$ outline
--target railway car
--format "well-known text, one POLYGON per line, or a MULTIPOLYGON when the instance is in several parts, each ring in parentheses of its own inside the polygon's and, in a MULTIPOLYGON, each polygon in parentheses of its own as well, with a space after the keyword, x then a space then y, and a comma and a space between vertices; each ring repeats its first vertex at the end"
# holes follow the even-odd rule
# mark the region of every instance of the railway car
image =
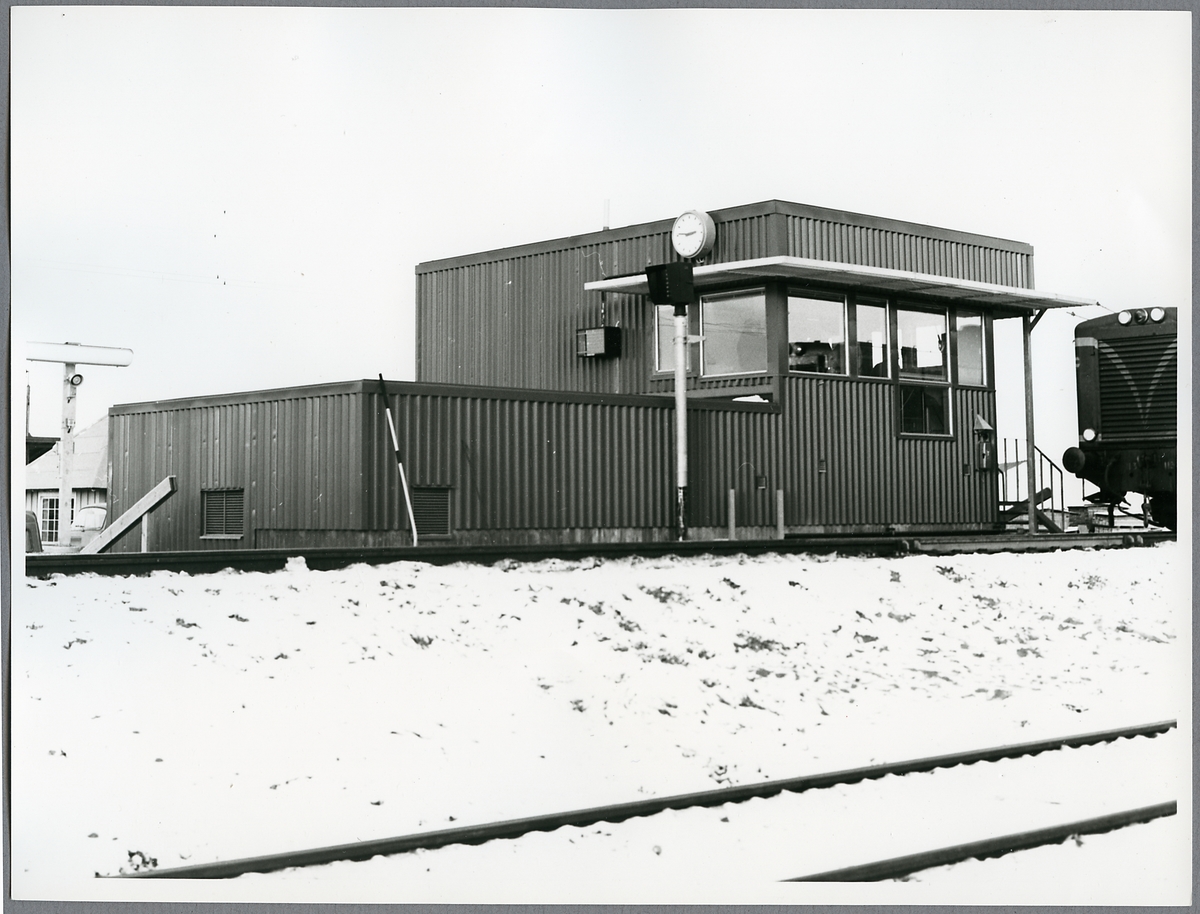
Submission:
POLYGON ((1089 500, 1112 505, 1121 503, 1129 492, 1145 495, 1147 521, 1176 529, 1177 371, 1178 367, 1177 308, 1131 309, 1078 324, 1075 331, 1079 443, 1063 454, 1063 467, 1100 488, 1089 500))

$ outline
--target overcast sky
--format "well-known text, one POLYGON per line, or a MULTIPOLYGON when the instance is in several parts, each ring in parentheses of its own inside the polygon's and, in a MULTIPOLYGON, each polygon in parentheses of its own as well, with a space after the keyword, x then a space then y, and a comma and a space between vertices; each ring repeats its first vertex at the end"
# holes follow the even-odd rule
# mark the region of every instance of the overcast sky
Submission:
MULTIPOLYGON (((613 226, 777 198, 1015 239, 1035 246, 1036 288, 1123 307, 1165 305, 1190 311, 1191 126, 1190 14, 1177 12, 635 11, 46 7, 12 9, 11 86, 13 339, 129 347, 136 353, 129 368, 86 368, 78 408, 81 427, 116 403, 360 378, 414 378, 414 267, 418 262, 600 229, 608 199, 613 226)), ((1098 312, 1047 315, 1034 333, 1039 443, 1054 457, 1075 441, 1072 326, 1098 312)), ((19 348, 13 362, 14 398, 23 412, 23 364, 31 387, 33 434, 58 432, 61 367, 22 361, 19 348)), ((1000 342, 1001 434, 1022 436, 1019 322, 1006 321, 1000 342)))

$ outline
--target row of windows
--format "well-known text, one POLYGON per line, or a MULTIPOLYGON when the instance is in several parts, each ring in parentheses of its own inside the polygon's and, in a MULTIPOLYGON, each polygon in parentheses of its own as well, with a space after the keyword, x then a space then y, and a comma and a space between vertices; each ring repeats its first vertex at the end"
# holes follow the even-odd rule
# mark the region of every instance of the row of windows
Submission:
MULTIPOLYGON (((852 305, 842 298, 789 294, 787 308, 788 371, 889 379, 895 373, 898 379, 948 383, 950 378, 949 325, 948 311, 859 299, 852 305), (893 367, 891 356, 892 340, 900 356, 893 367)), ((760 290, 705 297, 700 301, 701 375, 707 377, 766 372, 768 364, 768 337, 765 292, 760 290)), ((954 316, 957 345, 958 384, 968 386, 986 386, 983 319, 980 313, 958 310, 954 316)), ((656 371, 674 371, 674 319, 672 306, 658 306, 656 324, 656 371)))

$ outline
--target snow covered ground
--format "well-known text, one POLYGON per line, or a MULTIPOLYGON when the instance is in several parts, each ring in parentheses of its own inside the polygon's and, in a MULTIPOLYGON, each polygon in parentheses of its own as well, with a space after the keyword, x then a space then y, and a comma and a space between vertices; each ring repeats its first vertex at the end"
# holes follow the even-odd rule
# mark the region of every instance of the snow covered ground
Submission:
MULTIPOLYGON (((1190 884, 1190 618, 1187 550, 1169 544, 1133 550, 899 558, 779 556, 431 566, 408 562, 314 573, 295 560, 285 572, 16 579, 12 607, 12 879, 15 898, 327 901, 918 901, 1187 903, 1190 884), (1159 744, 1139 786, 1146 803, 1179 800, 1180 816, 1014 857, 930 871, 907 881, 858 886, 782 885, 775 880, 826 869, 799 850, 782 869, 742 879, 701 879, 713 864, 694 846, 679 869, 683 836, 707 833, 684 812, 587 830, 607 842, 584 878, 564 879, 576 843, 567 829, 507 842, 219 881, 96 879, 155 863, 160 868, 398 835, 1173 718, 1182 728, 1159 744)), ((959 799, 926 809, 921 850, 967 840, 938 829, 970 802, 959 799)), ((1068 821, 1047 793, 1038 826, 1068 821)), ((745 817, 755 802, 705 811, 704 816, 745 817)))

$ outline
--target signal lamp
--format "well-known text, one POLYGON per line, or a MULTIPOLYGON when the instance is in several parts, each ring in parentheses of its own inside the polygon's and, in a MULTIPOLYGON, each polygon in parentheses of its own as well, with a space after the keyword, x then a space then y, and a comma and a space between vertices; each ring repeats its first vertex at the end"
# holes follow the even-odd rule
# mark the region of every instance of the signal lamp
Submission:
POLYGON ((1096 436, 1096 431, 1091 428, 1085 428, 1082 433, 1083 440, 1089 442, 1095 440, 1096 436))
POLYGON ((1148 319, 1148 315, 1146 309, 1137 309, 1133 311, 1133 318, 1134 322, 1140 325, 1146 323, 1148 319))
POLYGON ((1156 323, 1161 322, 1165 319, 1165 309, 1157 307, 1151 309, 1149 313, 1150 320, 1156 323))
POLYGON ((1118 323, 1123 326, 1128 325, 1132 322, 1132 313, 1128 311, 1122 311, 1117 315, 1118 323))
POLYGON ((82 384, 84 379, 82 374, 76 373, 70 377, 69 381, 72 386, 76 387, 82 384))

